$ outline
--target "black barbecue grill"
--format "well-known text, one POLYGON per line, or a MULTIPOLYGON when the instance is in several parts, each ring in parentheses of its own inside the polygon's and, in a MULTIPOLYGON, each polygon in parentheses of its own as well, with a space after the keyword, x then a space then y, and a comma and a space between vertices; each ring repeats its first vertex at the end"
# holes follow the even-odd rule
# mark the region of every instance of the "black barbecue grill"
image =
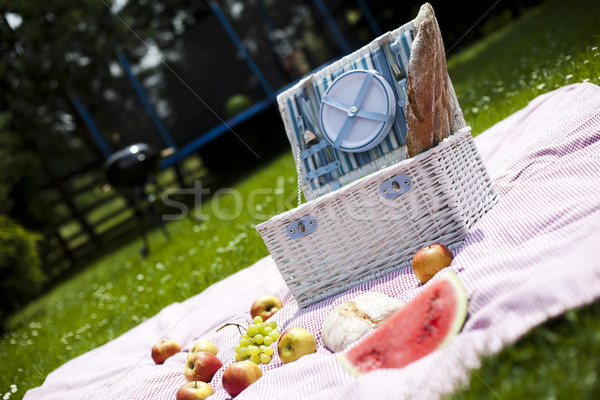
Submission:
POLYGON ((147 236, 147 221, 151 220, 159 224, 166 238, 169 239, 169 235, 157 210, 154 195, 147 191, 148 184, 153 183, 158 186, 155 177, 160 168, 161 153, 157 152, 146 143, 137 143, 128 146, 112 154, 104 163, 104 169, 108 180, 111 185, 124 194, 140 221, 140 226, 144 246, 141 251, 145 257, 149 251, 149 244, 147 236), (143 207, 144 202, 148 203, 147 207, 143 207))
POLYGON ((158 172, 160 164, 160 155, 148 145, 144 143, 137 143, 128 146, 112 154, 106 161, 104 166, 109 183, 113 186, 122 189, 127 189, 134 186, 145 185, 148 181, 149 176, 156 174, 158 172))

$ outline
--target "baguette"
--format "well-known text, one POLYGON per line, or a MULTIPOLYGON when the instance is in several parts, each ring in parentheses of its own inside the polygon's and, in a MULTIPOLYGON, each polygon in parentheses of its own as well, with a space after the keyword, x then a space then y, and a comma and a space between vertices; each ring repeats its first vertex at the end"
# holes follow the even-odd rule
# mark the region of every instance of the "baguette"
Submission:
POLYGON ((415 31, 415 39, 412 45, 408 70, 407 101, 406 107, 407 125, 407 136, 406 140, 409 157, 413 157, 427 150, 436 145, 451 134, 453 130, 452 91, 448 76, 444 46, 440 30, 433 9, 430 4, 426 2, 421 8, 414 21, 415 31))

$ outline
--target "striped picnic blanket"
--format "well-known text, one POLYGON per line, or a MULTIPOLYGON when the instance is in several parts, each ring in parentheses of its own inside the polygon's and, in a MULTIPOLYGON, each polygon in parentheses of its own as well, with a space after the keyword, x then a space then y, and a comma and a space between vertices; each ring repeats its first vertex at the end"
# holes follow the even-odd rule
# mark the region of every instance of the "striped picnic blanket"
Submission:
MULTIPOLYGON (((300 310, 269 256, 183 302, 170 305, 155 316, 114 340, 67 363, 50 374, 42 386, 26 393, 25 400, 76 399, 174 399, 178 387, 185 383, 183 372, 187 351, 198 337, 210 339, 222 350, 218 355, 226 366, 234 361, 234 347, 240 336, 235 329, 215 332, 224 322, 248 322, 250 305, 257 296, 267 293, 280 297, 285 305, 273 318, 281 329, 298 325, 312 331, 318 342, 317 352, 283 366, 276 353, 269 365, 261 366, 264 376, 240 394, 236 399, 435 399, 453 391, 460 383, 467 383, 470 369, 479 367, 481 356, 497 352, 537 325, 568 310, 597 300, 600 296, 600 264, 595 253, 600 237, 600 87, 586 83, 567 86, 537 98, 527 106, 474 139, 499 194, 498 204, 475 224, 456 254, 450 268, 457 272, 466 289, 468 297, 468 317, 463 329, 449 345, 401 369, 378 370, 356 378, 345 371, 321 342, 321 326, 325 318, 336 306, 366 291, 379 291, 407 302, 423 289, 409 268, 402 269, 300 310), (172 337, 182 343, 184 349, 161 365, 154 365, 150 355, 151 346, 163 337, 172 337)), ((213 377, 214 400, 229 398, 221 386, 222 369, 213 377)))

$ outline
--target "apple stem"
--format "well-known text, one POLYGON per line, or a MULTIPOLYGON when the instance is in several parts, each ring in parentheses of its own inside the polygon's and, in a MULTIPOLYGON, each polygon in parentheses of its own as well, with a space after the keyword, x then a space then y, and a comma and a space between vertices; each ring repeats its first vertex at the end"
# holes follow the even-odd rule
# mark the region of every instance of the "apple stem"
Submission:
POLYGON ((241 325, 236 323, 226 323, 217 329, 216 332, 217 332, 226 327, 227 326, 236 326, 241 334, 242 334, 242 329, 246 329, 241 325))

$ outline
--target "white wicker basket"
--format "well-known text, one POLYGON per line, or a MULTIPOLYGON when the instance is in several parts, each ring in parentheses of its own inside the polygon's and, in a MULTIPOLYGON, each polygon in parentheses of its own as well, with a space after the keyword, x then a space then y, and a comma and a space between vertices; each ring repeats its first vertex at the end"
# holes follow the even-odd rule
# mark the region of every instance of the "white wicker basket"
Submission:
MULTIPOLYGON (((405 106, 407 99, 407 72, 411 46, 414 33, 413 20, 392 31, 385 33, 367 45, 310 75, 277 96, 278 106, 293 154, 300 153, 296 160, 300 173, 302 190, 306 199, 310 201, 349 183, 360 177, 407 158, 406 137, 408 128, 406 119, 405 106), (393 122, 387 135, 377 146, 361 152, 346 150, 333 144, 325 127, 336 120, 333 114, 323 114, 324 102, 328 92, 334 87, 347 86, 347 74, 369 71, 374 72, 393 89, 394 97, 388 93, 379 97, 381 102, 394 101, 396 105, 393 122), (306 145, 303 134, 308 131, 313 132, 318 143, 311 146, 306 145)), ((453 129, 457 130, 467 126, 449 77, 450 90, 449 98, 453 121, 453 129)), ((368 137, 367 129, 356 129, 368 137)), ((348 97, 336 99, 351 102, 352 98, 348 97)), ((365 109, 371 109, 372 104, 363 104, 365 109)))
POLYGON ((470 227, 493 206, 497 197, 468 127, 458 131, 429 151, 378 171, 260 224, 257 228, 285 281, 300 307, 307 306, 359 284, 408 265, 416 251, 430 243, 442 243, 452 247, 460 244, 470 227))

